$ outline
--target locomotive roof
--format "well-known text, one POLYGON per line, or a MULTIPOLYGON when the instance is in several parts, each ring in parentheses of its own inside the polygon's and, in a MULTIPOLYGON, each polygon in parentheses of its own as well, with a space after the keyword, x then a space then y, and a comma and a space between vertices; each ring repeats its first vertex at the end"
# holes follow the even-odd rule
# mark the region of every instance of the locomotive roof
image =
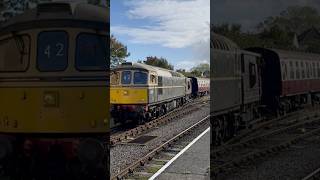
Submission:
POLYGON ((24 29, 30 29, 38 27, 76 27, 87 27, 100 29, 107 30, 109 21, 109 13, 107 8, 101 6, 97 6, 84 3, 58 2, 52 2, 48 3, 44 3, 38 4, 36 8, 28 10, 22 14, 16 16, 10 19, 6 22, 2 24, 0 28, 1 32, 8 31, 16 31, 24 29))
POLYGON ((145 64, 141 63, 124 63, 115 68, 116 69, 125 69, 129 68, 136 69, 143 69, 147 71, 153 71, 157 73, 157 75, 167 77, 183 77, 185 76, 180 73, 170 70, 158 67, 145 64))
POLYGON ((221 35, 217 34, 213 32, 211 32, 212 40, 210 41, 218 41, 219 43, 224 45, 227 46, 228 49, 226 50, 230 50, 239 49, 239 46, 231 40, 221 35))

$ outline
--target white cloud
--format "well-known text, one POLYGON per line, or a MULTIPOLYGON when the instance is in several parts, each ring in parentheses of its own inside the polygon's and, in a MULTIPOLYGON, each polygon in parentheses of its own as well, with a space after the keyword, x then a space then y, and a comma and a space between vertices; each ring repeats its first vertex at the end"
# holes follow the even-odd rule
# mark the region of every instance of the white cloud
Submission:
POLYGON ((112 26, 110 31, 115 34, 124 35, 129 36, 131 42, 143 44, 157 44, 165 47, 174 48, 197 47, 204 43, 208 42, 210 37, 209 27, 210 19, 210 0, 184 0, 186 1, 178 0, 137 0, 133 1, 126 1, 126 5, 130 8, 127 14, 130 19, 148 20, 153 25, 145 26, 131 27, 126 25, 112 26))

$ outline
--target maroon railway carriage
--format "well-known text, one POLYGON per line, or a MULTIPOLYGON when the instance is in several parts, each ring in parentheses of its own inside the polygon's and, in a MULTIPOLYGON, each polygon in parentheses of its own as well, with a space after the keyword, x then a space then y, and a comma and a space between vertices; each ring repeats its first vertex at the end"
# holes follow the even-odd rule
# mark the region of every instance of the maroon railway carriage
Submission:
POLYGON ((198 93, 201 95, 205 95, 209 93, 210 83, 210 79, 208 78, 197 78, 198 88, 198 93))
POLYGON ((261 54, 263 58, 262 75, 261 73, 262 83, 262 102, 267 105, 270 109, 282 112, 286 112, 306 103, 312 103, 319 100, 320 84, 320 55, 316 54, 301 52, 261 48, 249 48, 248 50, 256 52, 261 54))

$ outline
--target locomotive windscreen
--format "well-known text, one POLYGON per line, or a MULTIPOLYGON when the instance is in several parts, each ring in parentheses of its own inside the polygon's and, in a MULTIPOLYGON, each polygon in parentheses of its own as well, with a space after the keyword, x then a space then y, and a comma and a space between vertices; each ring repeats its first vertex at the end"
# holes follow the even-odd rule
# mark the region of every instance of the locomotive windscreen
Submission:
POLYGON ((107 59, 109 55, 108 46, 109 45, 108 38, 105 36, 98 35, 94 34, 82 33, 79 36, 78 34, 77 43, 76 63, 76 67, 80 70, 106 70, 108 66, 107 59))

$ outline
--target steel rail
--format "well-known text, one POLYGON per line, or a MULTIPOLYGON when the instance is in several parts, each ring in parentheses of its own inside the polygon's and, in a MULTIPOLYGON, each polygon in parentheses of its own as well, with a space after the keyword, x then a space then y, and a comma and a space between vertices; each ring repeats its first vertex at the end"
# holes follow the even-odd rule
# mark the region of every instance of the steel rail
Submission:
MULTIPOLYGON (((307 137, 316 133, 320 133, 320 123, 315 129, 311 129, 307 132, 301 135, 297 135, 292 138, 288 139, 290 140, 285 140, 276 145, 256 151, 243 155, 239 157, 226 162, 220 165, 215 166, 212 167, 211 171, 213 175, 217 175, 217 174, 226 170, 227 169, 237 166, 242 163, 247 161, 251 161, 256 158, 262 156, 280 151, 283 149, 290 147, 290 145, 294 144, 299 140, 307 137)), ((298 125, 291 126, 284 128, 268 133, 265 134, 256 138, 249 139, 248 141, 244 142, 242 142, 227 149, 225 151, 229 151, 235 148, 236 146, 245 148, 255 145, 252 143, 256 143, 259 140, 264 137, 270 136, 284 132, 286 132, 295 128, 298 128, 304 125, 315 123, 319 121, 319 117, 314 119, 306 122, 301 123, 298 125)), ((222 150, 218 152, 213 153, 218 156, 222 155, 222 150)))
POLYGON ((167 123, 173 120, 183 116, 187 114, 189 114, 199 109, 199 107, 193 105, 198 104, 199 104, 209 101, 207 100, 200 100, 198 101, 190 103, 192 104, 187 104, 187 106, 183 106, 160 117, 144 124, 139 126, 116 135, 111 135, 110 140, 110 145, 114 145, 125 140, 129 138, 127 137, 133 137, 141 134, 146 131, 150 129, 167 123))
POLYGON ((307 176, 302 179, 303 180, 308 180, 319 179, 320 177, 320 168, 317 169, 311 173, 307 175, 307 176))
POLYGON ((111 178, 113 180, 118 180, 122 179, 126 176, 131 173, 133 173, 134 169, 140 166, 142 166, 148 161, 152 160, 153 157, 160 152, 164 150, 169 146, 175 142, 182 137, 186 135, 194 129, 202 124, 208 120, 210 120, 210 115, 207 116, 188 128, 172 138, 167 141, 155 149, 150 152, 146 155, 133 163, 111 178))

